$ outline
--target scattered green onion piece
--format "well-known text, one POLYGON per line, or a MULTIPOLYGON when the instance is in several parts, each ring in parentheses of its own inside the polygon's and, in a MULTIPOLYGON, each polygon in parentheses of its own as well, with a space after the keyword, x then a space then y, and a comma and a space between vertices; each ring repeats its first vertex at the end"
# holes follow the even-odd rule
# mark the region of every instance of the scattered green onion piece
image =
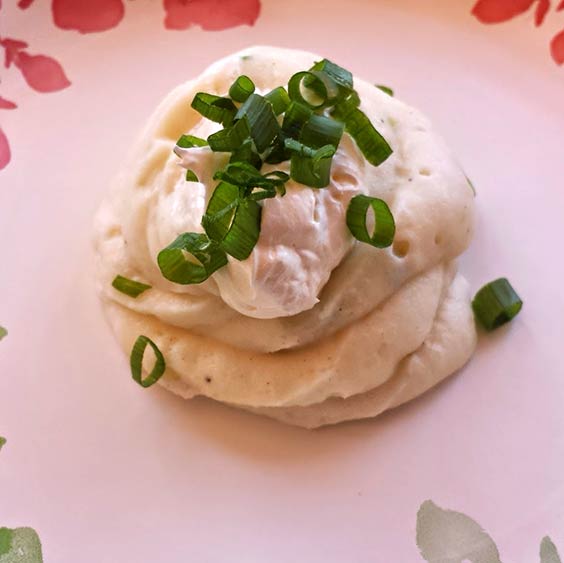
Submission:
POLYGON ((238 110, 231 99, 203 92, 199 92, 195 96, 192 102, 191 107, 206 118, 216 122, 228 125, 232 122, 237 111, 238 110))
POLYGON ((255 90, 255 85, 249 77, 245 75, 240 75, 231 86, 229 90, 229 96, 237 102, 244 102, 255 90))
POLYGON ((366 159, 370 163, 375 166, 382 164, 393 152, 390 146, 384 138, 374 127, 367 116, 354 105, 354 100, 347 101, 337 105, 331 114, 337 119, 344 122, 347 131, 353 138, 366 159))
POLYGON ((185 177, 187 182, 199 182, 199 180, 197 176, 193 170, 189 169, 186 171, 186 175, 185 177))
POLYGON ((118 291, 122 293, 131 297, 136 298, 144 292, 149 289, 151 289, 151 286, 146 284, 129 279, 124 277, 120 275, 117 275, 112 282, 112 286, 118 291))
POLYGON ((394 96, 394 92, 391 88, 384 85, 376 85, 376 87, 385 93, 392 97, 394 96))
POLYGON ((0 449, 2 449, 2 448, 7 442, 6 438, 2 437, 1 435, 0 437, 0 449))
POLYGON ((186 285, 201 283, 206 280, 217 270, 227 264, 227 258, 224 251, 214 242, 209 240, 205 234, 195 233, 184 233, 158 253, 157 261, 162 274, 165 278, 175 283, 186 285), (199 263, 188 260, 184 254, 191 254, 199 263))
POLYGON ((206 213, 202 219, 202 225, 210 238, 218 243, 224 251, 238 260, 244 260, 249 256, 257 242, 260 234, 261 208, 256 201, 240 197, 240 187, 222 181, 216 188, 209 201, 206 213))
POLYGON ((289 175, 281 171, 272 171, 264 175, 249 163, 241 162, 229 163, 224 169, 219 170, 214 174, 214 178, 237 186, 243 191, 239 194, 246 198, 254 188, 261 188, 274 191, 283 186, 283 184, 289 180, 289 175))
POLYGON ((339 95, 339 90, 338 86, 328 75, 323 72, 313 71, 303 71, 295 74, 291 77, 288 83, 288 93, 291 100, 304 105, 312 109, 320 109, 334 104, 339 95), (307 94, 307 98, 303 95, 302 90, 307 94))
POLYGON ((239 186, 223 181, 218 184, 210 199, 205 213, 202 219, 202 225, 206 233, 210 239, 218 243, 222 241, 231 226, 236 207, 239 203, 239 186))
POLYGON ((487 284, 478 291, 472 303, 472 306, 476 317, 486 330, 491 331, 512 320, 521 310, 523 303, 522 301, 506 278, 501 278, 487 284))
POLYGON ((395 234, 395 222, 392 214, 386 202, 380 199, 364 195, 358 195, 352 198, 347 209, 346 218, 346 222, 350 232, 357 240, 367 243, 378 248, 384 248, 390 246, 393 242, 395 234), (375 221, 374 233, 371 236, 368 232, 366 223, 369 207, 373 210, 375 221))
POLYGON ((272 105, 275 115, 279 115, 285 112, 290 104, 291 101, 287 92, 282 86, 280 86, 265 94, 264 99, 268 101, 272 105))
POLYGON ((249 124, 246 118, 238 120, 231 126, 209 136, 208 138, 208 142, 211 149, 216 152, 231 152, 239 148, 249 136, 250 132, 249 124))
POLYGON ((329 144, 316 149, 307 146, 300 142, 293 139, 286 139, 286 148, 292 152, 290 168, 290 175, 293 180, 313 188, 325 188, 329 183, 332 158, 336 150, 334 146, 329 144))
POLYGON ((285 147, 285 139, 283 135, 281 135, 274 144, 269 150, 265 156, 264 161, 269 164, 278 164, 286 161, 290 159, 290 154, 285 147))
POLYGON ((349 91, 353 89, 353 78, 352 73, 327 59, 323 59, 322 61, 315 63, 311 70, 325 73, 329 77, 339 86, 349 91))
POLYGON ((239 109, 235 117, 240 120, 245 117, 248 121, 251 136, 259 153, 261 153, 280 135, 280 127, 274 113, 272 104, 268 103, 265 98, 257 94, 252 94, 239 109))
POLYGON ((238 260, 244 260, 248 258, 259 239, 261 222, 261 214, 262 208, 256 201, 248 199, 242 199, 236 209, 232 223, 229 230, 221 242, 221 248, 230 255, 238 260))
POLYGON ((262 166, 262 160, 254 148, 252 139, 248 138, 238 147, 232 152, 229 163, 243 162, 251 164, 254 167, 259 170, 262 166))
POLYGON ((326 145, 331 145, 336 148, 339 144, 344 130, 344 125, 340 122, 322 115, 313 114, 310 118, 304 125, 301 131, 299 139, 303 144, 316 149, 326 145))
POLYGON ((4 327, 0 326, 0 340, 1 340, 8 335, 8 331, 4 327))
POLYGON ((152 340, 142 334, 137 339, 132 349, 130 359, 130 364, 132 376, 135 381, 144 388, 148 388, 157 382, 165 372, 166 364, 163 355, 157 346, 152 340), (153 368, 148 376, 142 380, 142 366, 144 354, 148 345, 152 348, 156 360, 153 368))
POLYGON ((203 147, 208 145, 208 142, 204 139, 191 135, 183 135, 177 140, 176 146, 183 148, 203 147))
POLYGON ((310 118, 313 114, 312 109, 297 102, 292 102, 285 113, 282 125, 283 133, 288 137, 298 139, 304 125, 310 118))

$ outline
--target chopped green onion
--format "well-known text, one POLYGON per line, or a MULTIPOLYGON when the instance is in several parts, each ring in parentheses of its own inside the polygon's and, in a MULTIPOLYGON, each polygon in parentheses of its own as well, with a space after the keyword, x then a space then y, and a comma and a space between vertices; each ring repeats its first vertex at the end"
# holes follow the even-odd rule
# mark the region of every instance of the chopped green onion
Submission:
POLYGON ((252 94, 241 107, 234 118, 240 120, 245 117, 248 121, 251 136, 259 153, 261 153, 280 135, 280 127, 274 113, 272 104, 266 101, 265 98, 257 94, 252 94))
POLYGON ((385 93, 392 97, 394 96, 394 90, 384 85, 376 85, 376 87, 385 93))
POLYGON ((150 387, 158 381, 164 373, 166 368, 166 364, 163 355, 157 346, 152 340, 142 334, 137 339, 131 351, 130 362, 131 371, 133 379, 140 385, 145 388, 150 387), (148 345, 151 347, 155 355, 155 364, 149 375, 144 379, 142 379, 142 367, 144 354, 148 345))
POLYGON ((233 163, 242 162, 248 163, 257 169, 257 170, 261 168, 262 164, 262 160, 254 148, 252 139, 248 138, 238 147, 232 152, 229 163, 233 163))
POLYGON ((334 104, 339 96, 339 87, 326 73, 315 71, 303 71, 295 74, 291 77, 288 83, 288 91, 290 99, 306 106, 312 109, 320 109, 334 104), (307 98, 303 95, 306 94, 307 98))
POLYGON ((4 327, 0 326, 0 340, 1 340, 8 335, 8 331, 4 327))
POLYGON ((229 90, 229 96, 234 100, 241 103, 245 101, 255 90, 255 86, 252 80, 248 76, 240 75, 231 86, 229 90))
POLYGON ((359 109, 355 105, 355 100, 348 100, 335 107, 332 114, 336 119, 344 122, 347 131, 355 141, 361 151, 368 162, 375 166, 382 164, 393 152, 390 146, 384 138, 374 127, 367 116, 359 109))
POLYGON ((249 256, 257 242, 260 234, 261 208, 255 200, 240 198, 239 187, 222 181, 216 188, 209 201, 206 213, 202 219, 202 225, 210 238, 218 243, 224 251, 238 260, 244 260, 249 256))
POLYGON ((117 275, 112 282, 112 286, 117 290, 131 297, 136 298, 144 292, 149 289, 151 289, 151 286, 146 284, 129 279, 124 277, 120 275, 117 275))
POLYGON ((352 73, 327 59, 323 59, 322 61, 315 63, 311 70, 325 73, 330 78, 338 85, 346 90, 353 90, 353 78, 352 73))
POLYGON ((287 92, 282 86, 280 86, 265 94, 264 99, 268 101, 272 105, 275 115, 279 115, 285 112, 289 105, 290 105, 291 101, 287 92))
POLYGON ((231 99, 203 92, 199 92, 195 96, 192 102, 191 107, 206 118, 225 125, 229 125, 232 121, 237 111, 236 107, 231 99))
POLYGON ((336 150, 334 146, 329 144, 316 149, 307 146, 300 142, 293 139, 286 139, 285 144, 286 148, 292 152, 291 160, 290 175, 293 180, 313 188, 325 188, 329 183, 332 158, 336 150))
POLYGON ((184 148, 202 147, 208 145, 208 142, 204 139, 191 135, 182 135, 178 140, 176 144, 177 147, 184 148))
POLYGON ((296 102, 292 102, 285 113, 282 128, 284 134, 288 137, 298 139, 304 125, 310 118, 313 114, 312 110, 308 107, 296 102))
POLYGON ((476 317, 487 331, 491 331, 512 320, 521 310, 523 303, 522 301, 506 278, 501 278, 487 284, 478 291, 472 303, 472 306, 476 317))
POLYGON ((205 234, 193 233, 183 233, 169 245, 158 253, 157 261, 162 274, 165 278, 175 283, 186 285, 201 283, 206 280, 217 270, 227 264, 227 258, 224 251, 214 242, 209 240, 205 234), (187 259, 186 254, 193 256, 199 263, 187 259))
POLYGON ((303 144, 316 149, 326 145, 331 145, 336 148, 339 144, 344 130, 344 125, 340 122, 322 115, 313 114, 310 118, 303 126, 300 135, 299 139, 303 144))
POLYGON ((289 180, 289 175, 281 171, 272 171, 263 176, 255 167, 248 163, 244 162, 236 162, 229 164, 223 169, 217 171, 214 175, 214 179, 218 179, 236 186, 240 187, 242 197, 246 197, 251 193, 254 188, 261 188, 275 191, 277 189, 283 187, 283 184, 289 180))
POLYGON ((202 225, 209 238, 217 243, 221 242, 229 230, 232 223, 235 210, 239 202, 239 186, 223 181, 218 184, 210 199, 205 213, 202 219, 202 225))
POLYGON ((2 449, 2 448, 7 442, 6 438, 2 437, 1 435, 0 437, 0 449, 2 449))
POLYGON ((378 248, 384 248, 390 246, 393 241, 395 233, 395 222, 392 214, 386 202, 380 199, 364 195, 358 195, 352 198, 347 209, 346 222, 350 232, 357 240, 367 243, 378 248), (370 207, 373 210, 375 222, 374 233, 370 235, 367 228, 367 214, 370 207))
POLYGON ((243 118, 238 120, 231 126, 209 136, 208 138, 208 142, 211 149, 216 152, 231 152, 239 148, 249 136, 250 132, 249 124, 247 119, 243 118))
POLYGON ((189 182, 199 182, 199 180, 197 176, 193 170, 189 169, 186 172, 186 181, 189 182))

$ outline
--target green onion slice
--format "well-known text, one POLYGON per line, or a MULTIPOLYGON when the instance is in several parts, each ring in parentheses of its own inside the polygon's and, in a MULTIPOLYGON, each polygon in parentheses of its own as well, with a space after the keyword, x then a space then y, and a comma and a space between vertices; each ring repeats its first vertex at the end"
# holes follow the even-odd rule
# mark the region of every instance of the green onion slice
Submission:
POLYGON ((333 117, 344 122, 347 131, 355 141, 366 159, 374 166, 378 166, 384 162, 393 152, 390 146, 384 138, 374 127, 367 116, 359 109, 355 106, 356 100, 352 99, 344 102, 335 107, 332 113, 333 117))
POLYGON ((124 277, 120 275, 117 275, 112 282, 112 286, 117 290, 131 297, 136 298, 144 292, 149 289, 151 289, 151 286, 146 284, 129 279, 124 277))
POLYGON ((290 175, 293 180, 313 188, 325 188, 329 183, 332 158, 336 151, 335 147, 329 144, 316 149, 307 146, 300 142, 293 139, 286 139, 285 144, 286 148, 292 152, 290 171, 290 175))
POLYGON ((193 170, 189 169, 186 172, 186 181, 189 182, 199 182, 199 180, 197 176, 193 170))
POLYGON ((288 137, 298 139, 304 125, 310 118, 313 114, 312 110, 308 107, 296 102, 292 102, 285 113, 282 125, 283 133, 288 137))
POLYGON ((245 75, 240 75, 231 86, 229 90, 229 96, 237 102, 244 102, 255 90, 255 85, 249 77, 245 75))
POLYGON ((252 139, 248 138, 238 147, 232 152, 229 163, 243 162, 248 163, 257 169, 262 168, 262 160, 260 156, 255 150, 252 139))
POLYGON ((523 305, 522 301, 509 282, 506 278, 501 278, 487 284, 478 291, 472 303, 472 306, 476 317, 487 331, 491 331, 512 320, 520 311, 523 305))
POLYGON ((228 125, 232 122, 237 110, 236 106, 231 99, 203 92, 199 92, 195 96, 192 102, 191 107, 206 118, 216 122, 228 125))
POLYGON ((235 117, 239 120, 246 118, 248 121, 251 136, 259 153, 261 153, 268 148, 271 143, 280 135, 280 127, 273 109, 273 105, 257 94, 252 94, 239 109, 235 117))
POLYGON ((344 129, 344 125, 340 122, 326 116, 313 114, 303 126, 300 135, 299 139, 303 144, 316 149, 326 145, 331 145, 338 148, 344 129))
POLYGON ((383 85, 378 85, 377 83, 376 87, 385 93, 392 97, 394 96, 394 91, 390 87, 383 85))
POLYGON ((0 437, 0 449, 2 449, 2 448, 7 442, 6 438, 2 437, 1 435, 0 437))
POLYGON ((7 336, 8 332, 4 327, 0 326, 0 340, 7 336))
POLYGON ((224 251, 204 234, 196 233, 183 233, 169 245, 158 253, 157 261, 162 274, 165 278, 175 283, 186 285, 201 283, 206 280, 217 270, 227 264, 227 258, 224 251), (186 254, 191 255, 197 262, 187 259, 186 254))
POLYGON ((176 146, 180 148, 188 148, 208 146, 208 142, 204 139, 191 135, 183 135, 177 140, 176 146))
POLYGON ((288 91, 290 99, 312 109, 319 109, 333 105, 339 98, 339 87, 326 73, 317 71, 303 71, 295 74, 291 77, 288 83, 288 91))
POLYGON ((209 201, 206 213, 202 219, 202 225, 210 238, 218 243, 225 252, 238 260, 244 260, 249 256, 257 242, 260 234, 261 208, 255 199, 245 198, 240 197, 240 187, 226 182, 221 182, 216 188, 209 201))
POLYGON ((280 86, 265 94, 264 99, 272 105, 275 115, 279 115, 285 112, 290 104, 291 101, 287 92, 282 86, 280 86))
POLYGON ((350 232, 357 240, 367 243, 378 248, 384 248, 390 246, 393 242, 395 231, 395 222, 392 214, 386 202, 380 199, 364 195, 358 195, 352 198, 347 209, 346 222, 350 232), (369 208, 372 208, 374 214, 375 222, 374 233, 370 235, 367 228, 367 215, 369 208))
POLYGON ((163 355, 157 346, 152 340, 142 334, 137 339, 131 351, 130 362, 131 371, 133 379, 140 385, 145 388, 150 387, 158 381, 164 373, 166 368, 166 364, 163 355), (151 347, 155 355, 155 364, 149 375, 144 379, 142 379, 142 366, 144 354, 148 345, 151 347))
POLYGON ((327 59, 323 59, 322 61, 315 63, 311 70, 325 73, 326 75, 342 88, 349 91, 353 89, 353 78, 352 73, 327 59))
POLYGON ((208 142, 211 149, 216 152, 231 152, 237 150, 250 135, 250 130, 248 120, 245 118, 238 120, 231 126, 209 136, 208 138, 208 142))

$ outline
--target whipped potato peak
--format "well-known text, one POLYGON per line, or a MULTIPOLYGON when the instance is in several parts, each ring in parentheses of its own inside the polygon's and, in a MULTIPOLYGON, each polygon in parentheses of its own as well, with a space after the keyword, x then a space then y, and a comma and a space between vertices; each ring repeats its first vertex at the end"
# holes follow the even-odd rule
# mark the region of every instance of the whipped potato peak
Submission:
MULTIPOLYGON (((473 234, 474 196, 460 167, 425 115, 356 76, 353 83, 363 113, 394 151, 377 166, 370 163, 354 136, 345 131, 333 154, 326 188, 312 188, 292 178, 285 182, 285 194, 260 200, 260 235, 246 260, 226 257, 226 265, 214 271, 203 283, 183 285, 164 278, 157 261, 160 252, 184 233, 206 234, 201 222, 219 182, 213 175, 229 166, 230 152, 213 151, 207 146, 173 150, 182 134, 206 139, 230 127, 204 118, 189 105, 199 91, 224 98, 237 78, 245 74, 254 82, 256 95, 265 95, 322 59, 313 53, 270 47, 253 47, 215 62, 200 75, 174 89, 156 109, 95 218, 95 248, 99 287, 108 319, 127 354, 142 334, 157 346, 167 364, 159 383, 185 397, 201 395, 301 426, 313 427, 376 414, 415 397, 461 367, 473 353, 476 337, 467 284, 457 272, 456 258, 469 246, 473 234), (355 239, 347 225, 347 210, 352 199, 360 195, 385 201, 396 223, 393 245, 380 249, 355 239), (118 275, 152 286, 134 298, 115 290, 111 282, 118 275), (187 170, 192 171, 198 181, 186 181, 187 170)), ((276 171, 292 175, 291 160, 261 166, 260 175, 276 171)))

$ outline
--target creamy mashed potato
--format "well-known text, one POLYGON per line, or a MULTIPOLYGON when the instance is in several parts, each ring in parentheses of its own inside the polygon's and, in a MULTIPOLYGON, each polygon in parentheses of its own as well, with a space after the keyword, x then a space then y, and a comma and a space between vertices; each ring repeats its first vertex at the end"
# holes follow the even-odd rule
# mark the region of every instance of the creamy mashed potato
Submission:
MULTIPOLYGON (((393 155, 377 168, 367 162, 353 141, 345 132, 333 161, 330 185, 323 189, 313 189, 289 181, 286 196, 264 200, 260 240, 246 261, 229 258, 229 263, 200 285, 178 285, 164 279, 155 260, 159 251, 184 232, 203 232, 200 222, 215 184, 213 173, 226 164, 228 156, 205 147, 173 153, 176 140, 184 133, 206 138, 220 127, 202 117, 189 106, 197 91, 225 95, 238 75, 249 75, 261 94, 286 83, 293 73, 309 68, 322 57, 299 51, 257 46, 220 60, 195 79, 174 89, 157 108, 97 215, 95 238, 100 291, 113 328, 127 353, 140 333, 152 338, 166 358, 167 369, 160 383, 185 397, 202 395, 308 428, 373 415, 413 398, 462 366, 469 358, 476 343, 467 285, 456 272, 455 258, 467 248, 472 236, 473 194, 460 167, 422 114, 355 76, 354 86, 361 98, 361 108, 392 147, 393 155), (382 250, 354 240, 347 229, 345 217, 349 200, 360 193, 387 201, 397 224, 394 245, 382 250), (111 282, 117 274, 149 283, 153 287, 135 300, 112 289, 111 282), (200 182, 185 182, 186 169, 193 169, 200 182)), ((288 171, 288 162, 262 168, 288 171)))

